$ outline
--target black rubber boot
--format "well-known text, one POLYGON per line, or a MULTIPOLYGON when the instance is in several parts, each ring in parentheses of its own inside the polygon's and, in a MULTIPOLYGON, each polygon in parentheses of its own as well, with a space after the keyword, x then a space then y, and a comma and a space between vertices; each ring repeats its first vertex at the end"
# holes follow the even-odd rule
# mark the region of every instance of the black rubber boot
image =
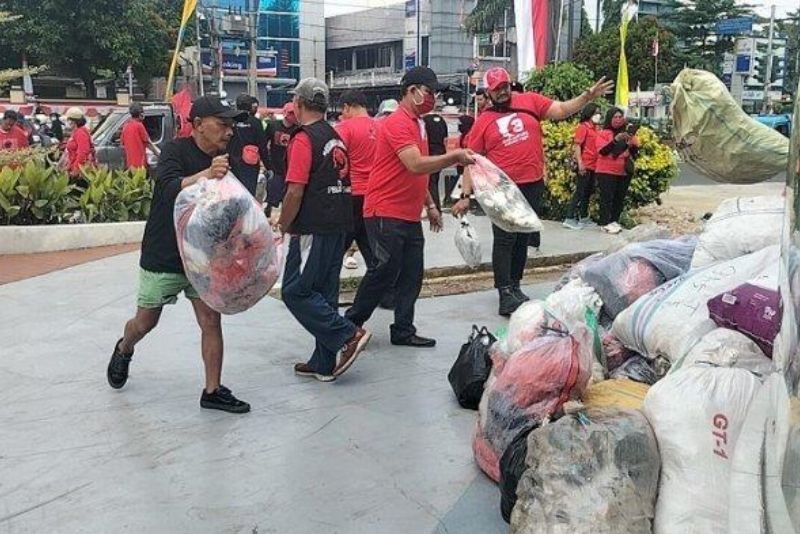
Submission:
POLYGON ((505 287, 503 288, 498 288, 499 298, 499 315, 506 317, 510 316, 523 302, 515 294, 511 287, 505 287))
POLYGON ((519 301, 523 302, 528 302, 530 299, 521 289, 519 281, 512 286, 512 291, 519 301))

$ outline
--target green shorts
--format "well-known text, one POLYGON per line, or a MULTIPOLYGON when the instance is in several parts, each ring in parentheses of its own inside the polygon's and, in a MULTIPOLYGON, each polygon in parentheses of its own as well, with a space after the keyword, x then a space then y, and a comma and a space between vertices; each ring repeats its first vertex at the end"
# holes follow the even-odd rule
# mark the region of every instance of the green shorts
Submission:
POLYGON ((137 298, 137 306, 143 308, 159 308, 167 304, 176 304, 178 294, 183 292, 188 299, 198 299, 199 295, 184 274, 172 273, 156 273, 140 268, 139 273, 139 288, 137 298))

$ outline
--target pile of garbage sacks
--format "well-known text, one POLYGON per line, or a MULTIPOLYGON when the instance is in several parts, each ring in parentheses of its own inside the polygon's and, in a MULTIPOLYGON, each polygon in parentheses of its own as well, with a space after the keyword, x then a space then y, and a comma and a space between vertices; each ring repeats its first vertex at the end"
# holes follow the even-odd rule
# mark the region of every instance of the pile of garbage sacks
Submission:
POLYGON ((471 445, 477 465, 501 490, 500 508, 513 533, 651 533, 662 534, 752 532, 800 533, 800 407, 788 358, 773 350, 781 333, 783 303, 778 289, 779 239, 783 223, 782 198, 761 197, 724 201, 699 236, 649 239, 653 232, 631 232, 646 239, 625 243, 611 251, 590 257, 574 266, 545 300, 529 300, 512 315, 505 331, 494 335, 476 326, 448 376, 461 405, 479 411, 471 445))

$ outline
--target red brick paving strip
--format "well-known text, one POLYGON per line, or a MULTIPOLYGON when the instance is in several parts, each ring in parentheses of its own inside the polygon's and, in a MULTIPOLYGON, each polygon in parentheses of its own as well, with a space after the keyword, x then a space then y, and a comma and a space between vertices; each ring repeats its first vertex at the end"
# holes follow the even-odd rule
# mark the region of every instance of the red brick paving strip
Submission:
POLYGON ((129 244, 115 245, 74 250, 29 254, 16 254, 0 255, 0 285, 29 278, 104 258, 138 250, 140 246, 139 242, 129 244))

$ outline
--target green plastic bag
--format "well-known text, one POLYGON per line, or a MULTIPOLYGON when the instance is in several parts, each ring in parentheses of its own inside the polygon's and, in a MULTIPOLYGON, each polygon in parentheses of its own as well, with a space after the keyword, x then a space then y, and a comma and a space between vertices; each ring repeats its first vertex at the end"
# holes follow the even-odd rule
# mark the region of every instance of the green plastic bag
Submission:
POLYGON ((735 101, 723 83, 714 74, 701 70, 683 69, 668 90, 672 99, 673 130, 676 146, 685 161, 716 182, 740 184, 758 183, 770 179, 776 174, 786 170, 788 164, 789 142, 784 136, 748 116, 735 101))

